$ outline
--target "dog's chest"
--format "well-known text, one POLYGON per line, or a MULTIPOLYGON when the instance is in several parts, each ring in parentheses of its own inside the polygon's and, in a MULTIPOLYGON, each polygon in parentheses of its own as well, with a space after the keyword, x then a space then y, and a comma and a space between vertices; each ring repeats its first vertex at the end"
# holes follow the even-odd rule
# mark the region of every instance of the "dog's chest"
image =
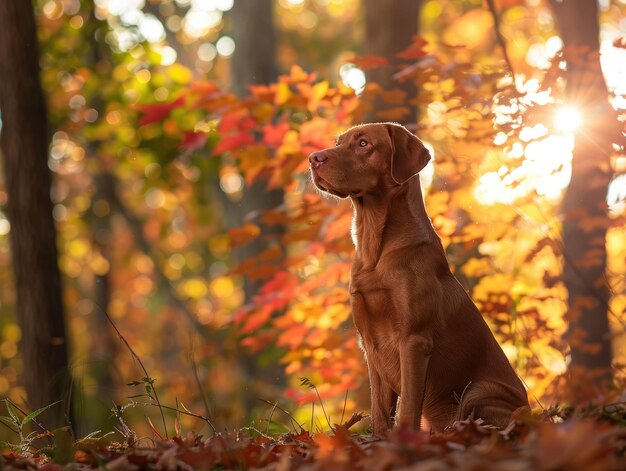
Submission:
POLYGON ((376 347, 383 343, 387 343, 398 334, 398 323, 397 314, 394 309, 393 289, 385 280, 383 275, 379 271, 374 270, 353 270, 350 283, 350 289, 354 322, 365 344, 370 344, 376 347))

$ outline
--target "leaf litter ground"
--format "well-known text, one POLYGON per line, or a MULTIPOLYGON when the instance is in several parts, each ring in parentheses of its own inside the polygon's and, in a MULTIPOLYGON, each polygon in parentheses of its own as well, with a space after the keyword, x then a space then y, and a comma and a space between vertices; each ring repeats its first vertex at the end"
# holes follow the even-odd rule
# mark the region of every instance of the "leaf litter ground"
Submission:
POLYGON ((538 415, 518 420, 502 431, 477 420, 456 421, 446 432, 430 434, 400 427, 393 430, 383 439, 351 432, 347 426, 336 426, 332 433, 311 434, 304 430, 272 437, 248 428, 232 434, 216 434, 207 438, 190 433, 167 440, 156 440, 152 446, 125 446, 107 439, 80 439, 63 452, 52 448, 28 458, 14 451, 4 451, 1 469, 58 471, 64 469, 85 470, 89 469, 126 470, 176 470, 255 469, 283 471, 298 470, 380 470, 404 469, 432 471, 453 469, 480 470, 626 470, 626 403, 580 410, 552 408, 538 415))

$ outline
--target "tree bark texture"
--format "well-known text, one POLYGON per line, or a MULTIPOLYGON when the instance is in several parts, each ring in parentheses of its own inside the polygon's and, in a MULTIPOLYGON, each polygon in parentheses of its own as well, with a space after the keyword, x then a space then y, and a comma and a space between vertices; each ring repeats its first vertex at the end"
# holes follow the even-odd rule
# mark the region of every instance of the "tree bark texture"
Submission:
POLYGON ((64 409, 69 411, 70 375, 68 367, 67 341, 62 300, 61 277, 58 266, 55 228, 50 197, 51 175, 47 164, 49 139, 46 106, 39 78, 39 58, 34 13, 31 1, 15 0, 2 0, 0 4, 0 108, 2 119, 0 140, 8 198, 6 212, 11 225, 10 239, 17 303, 17 312, 22 331, 21 351, 23 362, 23 375, 30 408, 38 408, 63 399, 61 404, 54 406, 41 419, 49 428, 65 424, 64 409))
MULTIPOLYGON (((419 28, 419 15, 423 0, 363 0, 365 15, 365 36, 363 46, 364 54, 384 57, 389 60, 389 66, 366 71, 367 81, 378 84, 386 93, 395 89, 403 91, 406 95, 406 103, 415 98, 418 90, 410 79, 399 83, 393 77, 402 61, 396 58, 396 54, 406 49, 412 44, 414 36, 418 34, 419 28)), ((377 114, 385 104, 379 97, 373 102, 373 108, 367 117, 367 121, 381 121, 377 114)), ((415 114, 406 117, 411 124, 415 121, 415 114)))
MULTIPOLYGON (((241 98, 249 93, 248 86, 254 84, 270 84, 278 79, 278 71, 276 59, 276 32, 274 22, 273 0, 236 0, 232 10, 232 35, 235 42, 235 49, 232 59, 232 89, 241 98)), ((228 225, 234 227, 242 225, 248 216, 261 214, 266 210, 277 207, 284 202, 284 192, 280 189, 268 190, 266 180, 260 179, 249 187, 245 187, 242 199, 238 203, 226 202, 228 225)), ((259 365, 257 356, 242 355, 241 364, 249 384, 244 393, 244 406, 248 415, 258 404, 259 390, 274 386, 279 390, 285 383, 284 371, 278 364, 263 368, 259 365), (265 384, 261 384, 261 378, 272 378, 265 384)), ((236 249, 234 255, 236 262, 241 262, 255 257, 267 248, 268 244, 262 236, 253 241, 236 249)), ((262 281, 253 281, 245 277, 244 282, 245 301, 249 303, 262 284, 262 281)), ((261 228, 263 236, 280 237, 282 230, 264 226, 259 220, 254 220, 261 228)))
POLYGON ((582 114, 583 124, 575 134, 575 145, 572 162, 572 178, 562 201, 564 261, 563 279, 568 292, 567 330, 566 337, 570 347, 571 359, 569 367, 572 401, 581 403, 598 397, 612 379, 612 352, 608 308, 610 293, 605 274, 606 264, 606 234, 609 222, 606 194, 612 175, 610 158, 617 122, 615 113, 608 101, 609 96, 600 65, 598 4, 594 1, 582 0, 553 1, 552 5, 564 45, 564 55, 567 65, 566 100, 582 114))
POLYGON ((231 60, 232 89, 239 96, 245 96, 248 92, 247 86, 253 84, 268 84, 275 81, 278 75, 276 61, 276 35, 273 16, 274 15, 273 0, 237 0, 234 4, 231 14, 232 22, 232 34, 235 41, 235 50, 231 60))

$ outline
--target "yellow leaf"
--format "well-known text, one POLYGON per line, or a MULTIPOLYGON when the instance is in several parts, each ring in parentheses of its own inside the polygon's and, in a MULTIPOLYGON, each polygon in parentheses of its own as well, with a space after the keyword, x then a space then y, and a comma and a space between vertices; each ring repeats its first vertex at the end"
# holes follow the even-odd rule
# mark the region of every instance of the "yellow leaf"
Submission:
POLYGON ((259 144, 247 147, 237 154, 239 162, 239 168, 244 175, 247 184, 251 184, 260 171, 263 169, 268 160, 268 154, 267 147, 259 144))
POLYGON ((490 263, 488 258, 472 258, 464 264, 462 268, 462 272, 467 276, 475 278, 483 276, 489 273, 491 268, 490 263))
POLYGON ((288 102, 288 101, 292 96, 293 94, 288 84, 284 82, 277 83, 277 89, 275 99, 275 104, 280 106, 288 102))
POLYGON ((171 79, 178 83, 183 84, 189 83, 192 78, 192 72, 187 68, 179 64, 173 64, 166 70, 171 79))

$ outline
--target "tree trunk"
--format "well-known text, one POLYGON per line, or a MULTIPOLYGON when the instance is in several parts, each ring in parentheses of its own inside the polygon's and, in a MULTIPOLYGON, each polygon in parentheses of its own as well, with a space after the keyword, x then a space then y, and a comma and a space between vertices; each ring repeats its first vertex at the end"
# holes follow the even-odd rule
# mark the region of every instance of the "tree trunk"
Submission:
POLYGON ((51 177, 47 163, 49 136, 45 101, 39 78, 39 58, 32 2, 19 0, 3 0, 0 4, 0 108, 2 115, 1 145, 8 198, 6 209, 11 228, 10 237, 17 303, 17 311, 22 331, 23 376, 30 408, 38 408, 63 399, 62 403, 51 408, 41 419, 48 427, 56 427, 65 423, 64 410, 70 411, 70 373, 68 367, 67 345, 62 298, 61 279, 57 259, 56 234, 50 197, 51 177))
MULTIPOLYGON (((389 60, 390 67, 370 69, 366 74, 368 82, 376 83, 386 92, 397 89, 406 93, 406 103, 415 98, 418 90, 410 79, 400 83, 392 77, 398 70, 398 66, 401 61, 396 58, 396 54, 406 49, 413 41, 413 36, 417 35, 419 30, 419 14, 423 0, 363 0, 365 15, 365 36, 363 46, 365 55, 383 56, 389 60)), ((386 104, 378 97, 373 103, 374 107, 367 117, 367 121, 376 121, 381 119, 376 115, 386 104)), ((410 114, 406 119, 410 124, 415 122, 415 114, 410 114)))
POLYGON ((235 41, 235 49, 231 62, 231 81, 233 91, 239 96, 245 96, 248 92, 247 86, 251 84, 268 84, 277 80, 276 49, 276 36, 273 17, 273 0, 239 0, 234 3, 231 15, 232 21, 232 34, 235 41))
MULTIPOLYGON (((277 81, 276 48, 276 36, 273 15, 273 0, 237 0, 232 10, 232 33, 235 44, 235 50, 231 62, 231 82, 233 91, 240 97, 248 94, 247 86, 253 84, 268 84, 277 81)), ((282 190, 267 190, 267 181, 259 180, 249 187, 244 187, 244 193, 240 202, 236 204, 229 203, 227 213, 231 227, 243 224, 245 217, 252 213, 259 213, 283 204, 284 194, 282 190)), ((281 389, 285 383, 284 371, 278 364, 264 369, 259 365, 257 356, 246 355, 241 358, 242 364, 248 383, 266 378, 275 378, 274 385, 281 389)), ((237 262, 253 258, 267 248, 267 244, 260 238, 235 250, 235 258, 237 262)), ((246 412, 250 413, 258 404, 259 391, 252 387, 246 389, 244 399, 246 412)), ((245 298, 248 303, 263 283, 245 278, 244 283, 245 298)), ((259 223, 264 235, 272 234, 278 236, 280 232, 273 231, 259 223)))
POLYGON ((553 1, 552 5, 564 44, 564 57, 567 63, 566 97, 568 104, 579 110, 583 118, 583 125, 576 133, 572 164, 572 177, 562 203, 563 226, 564 264, 563 279, 569 295, 567 317, 569 323, 566 338, 570 346, 571 360, 569 367, 572 401, 582 402, 596 398, 605 390, 612 378, 611 363, 612 359, 611 336, 608 316, 609 290, 605 275, 606 261, 606 234, 609 223, 606 195, 612 175, 610 162, 611 146, 617 123, 614 111, 608 101, 608 93, 600 65, 599 54, 599 22, 597 1, 571 0, 566 2, 553 1))
MULTIPOLYGON (((111 213, 110 203, 116 191, 115 181, 108 177, 108 172, 102 169, 103 163, 100 154, 101 142, 95 139, 84 143, 88 159, 97 162, 98 173, 93 176, 95 188, 87 222, 90 227, 93 246, 108 263, 108 268, 104 273, 93 273, 93 288, 92 297, 95 307, 92 312, 89 324, 89 332, 93 343, 90 353, 93 367, 91 372, 95 379, 97 391, 96 397, 115 400, 116 383, 114 379, 115 365, 114 361, 119 349, 119 341, 102 309, 108 313, 112 290, 111 281, 114 247, 114 239, 111 226, 111 213), (109 210, 102 214, 96 214, 94 205, 99 202, 109 203, 109 210)), ((89 27, 83 30, 89 45, 85 61, 87 66, 96 72, 104 82, 105 78, 101 65, 102 60, 110 61, 110 50, 103 39, 98 40, 96 33, 99 28, 103 28, 106 23, 97 19, 95 13, 96 7, 94 2, 90 2, 84 9, 89 19, 89 27)), ((91 405, 92 410, 90 414, 82 414, 77 425, 81 427, 81 432, 88 433, 98 423, 103 423, 103 419, 111 414, 109 409, 102 407, 105 401, 101 401, 91 405), (89 424, 90 419, 95 422, 89 424)), ((97 93, 91 97, 91 107, 97 110, 99 116, 103 119, 105 110, 102 96, 97 93)), ((111 66, 106 69, 110 73, 111 66)))

